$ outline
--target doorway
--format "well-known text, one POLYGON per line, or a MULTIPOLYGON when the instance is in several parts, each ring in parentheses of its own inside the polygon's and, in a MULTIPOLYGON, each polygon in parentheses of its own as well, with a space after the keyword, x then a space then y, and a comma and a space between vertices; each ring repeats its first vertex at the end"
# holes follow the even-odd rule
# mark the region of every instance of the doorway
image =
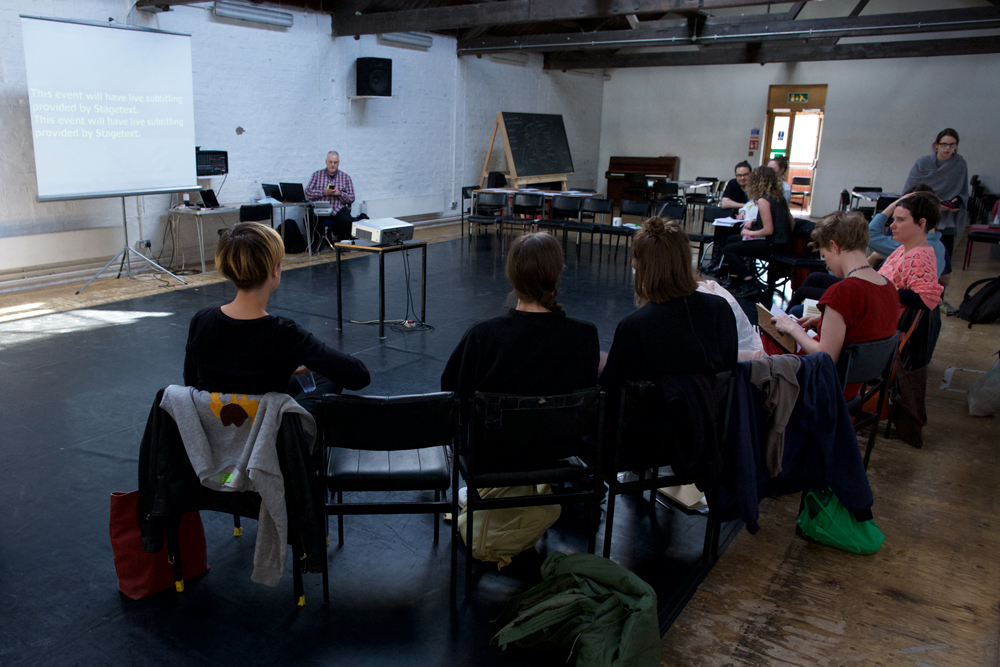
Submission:
POLYGON ((789 169, 786 178, 792 186, 790 208, 794 215, 809 216, 816 184, 827 87, 826 83, 811 85, 774 85, 769 88, 765 142, 761 160, 763 164, 776 156, 785 156, 789 161, 789 169))

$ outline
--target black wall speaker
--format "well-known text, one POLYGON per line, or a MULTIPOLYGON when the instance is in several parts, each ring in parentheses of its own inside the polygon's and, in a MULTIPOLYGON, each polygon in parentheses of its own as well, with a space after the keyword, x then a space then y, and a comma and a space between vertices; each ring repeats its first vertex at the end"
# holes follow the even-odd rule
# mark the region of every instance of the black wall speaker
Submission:
POLYGON ((392 59, 370 58, 358 58, 356 62, 357 70, 357 96, 380 96, 391 97, 392 69, 392 59))

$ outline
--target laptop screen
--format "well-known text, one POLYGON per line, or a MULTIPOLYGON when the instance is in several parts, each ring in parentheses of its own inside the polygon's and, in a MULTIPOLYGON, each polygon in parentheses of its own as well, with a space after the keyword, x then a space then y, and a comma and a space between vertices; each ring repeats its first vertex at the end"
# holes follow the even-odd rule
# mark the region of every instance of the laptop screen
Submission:
POLYGON ((276 200, 281 201, 282 197, 281 190, 279 186, 275 184, 262 184, 262 188, 265 196, 276 200))
POLYGON ((216 196, 212 189, 206 189, 201 191, 201 197, 204 205, 209 208, 219 208, 220 205, 216 196))
POLYGON ((301 183, 281 183, 280 186, 283 197, 283 201, 290 202, 305 202, 306 199, 303 187, 301 183))

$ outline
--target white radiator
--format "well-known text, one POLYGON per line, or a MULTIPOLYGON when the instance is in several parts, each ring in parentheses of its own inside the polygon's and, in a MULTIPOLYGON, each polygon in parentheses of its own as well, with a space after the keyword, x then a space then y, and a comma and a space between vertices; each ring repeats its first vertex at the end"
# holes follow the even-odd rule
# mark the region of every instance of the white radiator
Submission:
POLYGON ((366 213, 371 219, 411 216, 441 213, 445 211, 445 194, 443 190, 432 194, 373 200, 361 200, 360 205, 360 213, 366 213))

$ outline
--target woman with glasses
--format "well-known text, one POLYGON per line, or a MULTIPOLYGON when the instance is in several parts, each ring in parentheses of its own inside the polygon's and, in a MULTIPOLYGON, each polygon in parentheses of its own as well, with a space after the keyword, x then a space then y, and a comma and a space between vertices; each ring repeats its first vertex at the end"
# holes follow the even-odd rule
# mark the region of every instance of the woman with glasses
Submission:
POLYGON ((941 220, 937 228, 942 234, 941 240, 946 250, 945 265, 941 280, 942 285, 947 285, 952 271, 951 261, 956 235, 963 233, 966 223, 966 204, 969 194, 968 167, 963 157, 957 153, 959 138, 957 131, 950 127, 940 132, 932 145, 933 153, 918 159, 911 170, 904 186, 905 193, 921 184, 929 186, 941 200, 941 220))

